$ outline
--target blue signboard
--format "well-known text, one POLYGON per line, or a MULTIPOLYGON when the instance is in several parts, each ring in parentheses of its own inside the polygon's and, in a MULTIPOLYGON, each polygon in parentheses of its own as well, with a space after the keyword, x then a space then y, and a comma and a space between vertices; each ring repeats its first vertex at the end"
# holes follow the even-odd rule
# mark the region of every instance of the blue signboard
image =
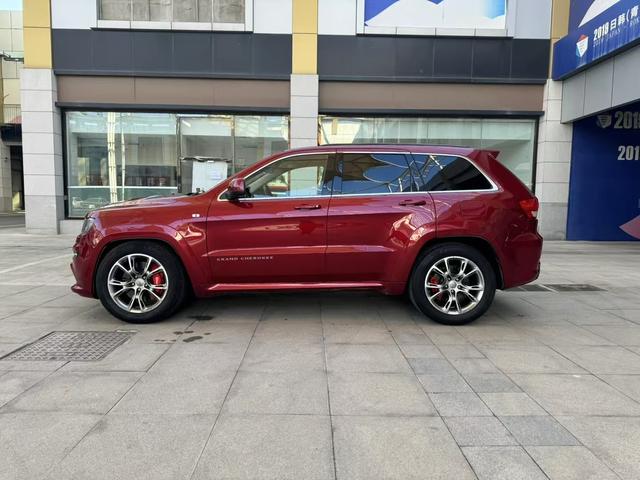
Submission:
POLYGON ((554 45, 553 79, 558 80, 568 77, 577 71, 598 60, 602 59, 631 44, 640 40, 640 0, 575 0, 572 4, 572 8, 576 8, 576 14, 572 9, 571 23, 573 28, 568 35, 564 37, 554 45))
POLYGON ((640 103, 632 105, 574 122, 567 236, 569 240, 615 241, 640 240, 640 103))

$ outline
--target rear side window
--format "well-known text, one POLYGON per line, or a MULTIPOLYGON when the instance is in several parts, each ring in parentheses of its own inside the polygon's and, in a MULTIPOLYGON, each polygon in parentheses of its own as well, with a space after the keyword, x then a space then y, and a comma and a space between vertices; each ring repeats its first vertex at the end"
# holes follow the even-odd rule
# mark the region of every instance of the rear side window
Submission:
POLYGON ((363 194, 411 192, 412 180, 409 166, 406 155, 400 154, 365 153, 345 153, 338 164, 338 169, 334 194, 350 195, 363 194))
POLYGON ((412 171, 415 183, 415 189, 422 191, 459 191, 482 190, 491 190, 492 186, 486 177, 468 160, 457 156, 413 154, 412 171))

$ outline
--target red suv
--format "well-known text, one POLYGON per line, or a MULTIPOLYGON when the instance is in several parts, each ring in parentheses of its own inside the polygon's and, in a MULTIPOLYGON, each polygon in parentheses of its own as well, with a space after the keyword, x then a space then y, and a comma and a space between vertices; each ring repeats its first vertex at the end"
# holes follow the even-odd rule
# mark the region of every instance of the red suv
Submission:
POLYGON ((532 282, 539 274, 542 239, 537 230, 538 201, 518 179, 496 160, 497 152, 451 147, 395 145, 326 146, 283 152, 259 162, 202 194, 135 200, 104 207, 88 214, 75 244, 72 268, 77 282, 71 289, 81 295, 99 298, 106 309, 127 322, 152 322, 171 315, 191 293, 201 298, 225 292, 327 289, 375 289, 394 296, 407 292, 415 306, 427 316, 440 323, 460 325, 478 318, 489 308, 497 288, 504 289, 532 282))

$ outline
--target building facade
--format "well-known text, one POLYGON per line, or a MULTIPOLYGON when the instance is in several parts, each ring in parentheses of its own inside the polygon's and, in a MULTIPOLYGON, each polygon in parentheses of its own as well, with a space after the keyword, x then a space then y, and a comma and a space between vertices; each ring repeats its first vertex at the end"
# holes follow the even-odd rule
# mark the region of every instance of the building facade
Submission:
POLYGON ((564 206, 565 217, 559 219, 559 225, 566 225, 565 235, 568 240, 617 241, 640 240, 640 83, 637 76, 640 71, 640 0, 597 1, 593 0, 572 0, 567 33, 554 46, 553 79, 560 88, 556 88, 559 120, 569 133, 570 167, 557 193, 557 201, 564 206))
POLYGON ((24 199, 22 171, 21 120, 20 95, 20 72, 22 68, 23 58, 22 6, 20 1, 11 0, 2 3, 0 7, 0 213, 5 213, 24 210, 24 199))
POLYGON ((289 148, 330 143, 425 143, 466 145, 501 151, 500 160, 541 197, 543 234, 563 236, 557 220, 566 210, 555 189, 563 177, 552 164, 569 162, 570 152, 557 146, 565 141, 566 128, 551 110, 556 107, 556 82, 549 81, 552 26, 558 7, 546 0, 201 0, 24 0, 25 68, 22 74, 23 132, 27 230, 36 233, 77 232, 78 221, 87 211, 112 202, 149 195, 166 195, 205 189, 263 157, 289 148), (543 173, 537 158, 545 154, 543 173))

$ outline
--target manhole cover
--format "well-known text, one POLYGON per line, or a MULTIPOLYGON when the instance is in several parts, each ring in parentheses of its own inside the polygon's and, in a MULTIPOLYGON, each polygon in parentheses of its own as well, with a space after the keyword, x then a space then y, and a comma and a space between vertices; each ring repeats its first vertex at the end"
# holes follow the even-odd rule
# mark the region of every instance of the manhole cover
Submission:
POLYGON ((132 332, 85 332, 63 331, 61 332, 53 332, 32 343, 18 349, 4 356, 1 360, 41 360, 76 361, 96 361, 102 359, 132 336, 132 332))
POLYGON ((545 286, 540 284, 527 284, 529 285, 525 285, 508 290, 511 291, 516 291, 537 292, 551 292, 551 290, 545 286))
POLYGON ((605 291, 605 290, 595 286, 586 284, 549 284, 548 287, 553 290, 559 292, 586 292, 601 291, 605 291))

